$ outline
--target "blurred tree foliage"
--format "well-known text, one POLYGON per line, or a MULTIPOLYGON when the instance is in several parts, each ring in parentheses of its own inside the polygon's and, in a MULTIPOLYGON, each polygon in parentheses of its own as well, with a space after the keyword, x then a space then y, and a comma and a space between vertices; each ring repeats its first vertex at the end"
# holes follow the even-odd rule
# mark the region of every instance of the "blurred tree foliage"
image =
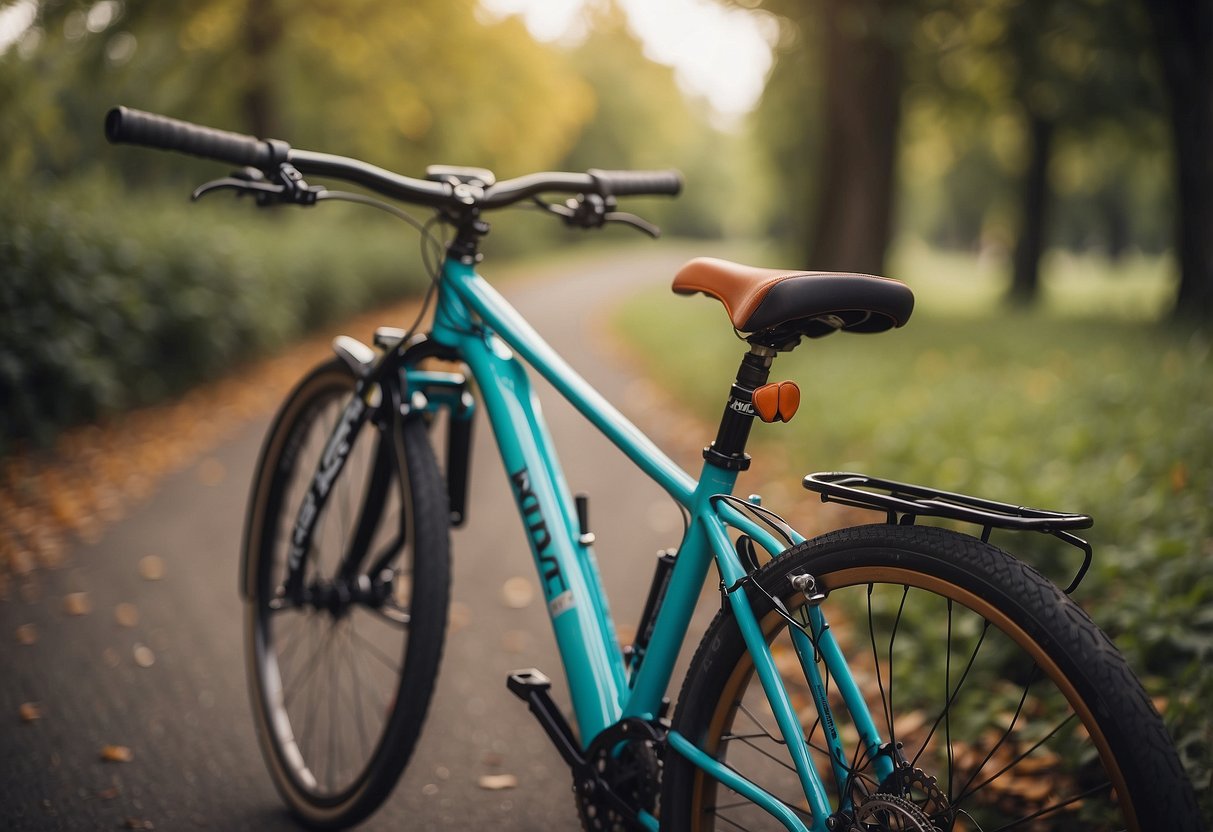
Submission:
MULTIPOLYGON (((181 155, 106 145, 101 127, 106 109, 120 103, 230 130, 286 139, 293 145, 356 157, 417 176, 432 162, 490 167, 503 177, 559 167, 681 167, 695 186, 676 204, 638 206, 675 233, 720 234, 728 216, 716 202, 738 178, 716 162, 732 140, 710 127, 706 108, 683 98, 670 69, 652 63, 609 3, 600 11, 600 31, 577 49, 534 42, 519 18, 490 19, 473 0, 298 0, 204 0, 182 5, 143 0, 19 0, 0 4, 0 15, 25 27, 0 53, 0 191, 25 197, 7 200, 0 223, 0 426, 6 439, 50 440, 56 429, 167 395, 318 323, 425 285, 410 240, 377 223, 354 226, 330 208, 248 220, 249 206, 219 201, 189 207, 181 191, 225 172, 221 166, 181 155)), ((489 246, 495 255, 570 238, 557 222, 496 216, 489 246)))
POLYGON ((907 232, 940 246, 986 250, 1009 258, 1017 298, 1034 297, 1039 259, 1047 245, 1101 250, 1115 257, 1133 246, 1155 252, 1167 246, 1175 216, 1163 79, 1144 6, 1107 0, 916 0, 906 3, 835 4, 832 0, 734 0, 742 5, 758 5, 780 16, 784 33, 773 72, 752 129, 791 192, 787 209, 772 218, 769 229, 818 268, 880 268, 890 234, 907 232), (886 144, 871 137, 879 129, 896 138, 894 161, 886 144), (849 207, 865 180, 866 214, 849 207), (896 222, 879 234, 890 199, 896 222), (859 240, 869 251, 838 255, 840 248, 853 248, 859 240))
POLYGON ((671 234, 700 237, 759 230, 743 215, 755 192, 746 184, 750 173, 743 137, 724 133, 712 127, 707 102, 689 100, 678 87, 673 69, 648 60, 620 10, 609 4, 592 9, 589 37, 569 56, 574 69, 594 89, 597 106, 574 148, 560 162, 561 169, 614 168, 680 168, 686 179, 685 193, 677 200, 657 199, 645 204, 642 212, 671 234), (730 158, 735 164, 719 165, 721 157, 730 158))
MULTIPOLYGON (((1126 174, 1131 167, 1156 162, 1150 173, 1156 176, 1164 145, 1161 134, 1162 92, 1143 9, 1132 3, 1108 3, 1103 0, 996 0, 989 2, 952 0, 927 5, 917 28, 910 66, 909 100, 935 110, 934 116, 919 126, 935 125, 935 144, 951 144, 948 132, 955 119, 994 125, 1012 136, 988 135, 988 150, 1003 173, 1002 235, 1013 250, 1011 298, 1025 303, 1037 297, 1039 261, 1050 238, 1059 239, 1057 218, 1084 226, 1087 239, 1059 240, 1070 248, 1080 248, 1095 242, 1111 254, 1120 254, 1134 234, 1134 191, 1126 174)), ((1146 194, 1156 200, 1164 195, 1146 185, 1146 194)))
MULTIPOLYGON (((378 0, 284 3, 265 0, 208 0, 180 5, 141 0, 51 3, 38 3, 38 23, 0 61, 0 128, 14 140, 4 158, 4 174, 20 178, 39 171, 68 176, 103 153, 100 122, 107 107, 120 103, 243 132, 284 136, 295 145, 355 156, 401 171, 417 171, 432 162, 473 163, 509 171, 541 167, 569 150, 594 107, 594 94, 559 50, 538 47, 516 18, 487 24, 476 18, 473 0, 418 0, 405 5, 378 0)), ((129 170, 181 166, 145 153, 103 151, 108 164, 117 159, 129 170)))

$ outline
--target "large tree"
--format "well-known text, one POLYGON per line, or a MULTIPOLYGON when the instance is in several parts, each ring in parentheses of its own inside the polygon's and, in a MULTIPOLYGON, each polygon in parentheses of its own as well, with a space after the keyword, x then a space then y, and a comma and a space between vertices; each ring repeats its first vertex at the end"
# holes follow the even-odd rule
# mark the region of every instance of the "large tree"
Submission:
POLYGON ((1213 320, 1213 5, 1205 0, 1150 0, 1144 4, 1152 15, 1160 59, 1169 97, 1174 154, 1174 167, 1178 200, 1175 234, 1181 276, 1175 315, 1207 324, 1213 320))
POLYGON ((809 248, 809 263, 813 268, 881 274, 891 234, 902 89, 902 38, 896 20, 896 5, 886 0, 822 0, 822 43, 820 49, 825 80, 823 119, 824 137, 818 164, 819 170, 816 217, 809 248))
POLYGON ((760 139, 769 149, 788 210, 780 215, 775 228, 797 242, 808 268, 881 273, 891 235, 907 22, 913 19, 912 7, 889 0, 765 0, 762 7, 782 17, 786 37, 758 116, 760 139))

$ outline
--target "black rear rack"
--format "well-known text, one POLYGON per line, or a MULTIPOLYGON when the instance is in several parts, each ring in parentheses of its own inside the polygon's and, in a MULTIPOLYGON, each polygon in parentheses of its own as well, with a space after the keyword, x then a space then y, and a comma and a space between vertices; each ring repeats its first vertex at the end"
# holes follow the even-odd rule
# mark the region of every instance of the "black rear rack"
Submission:
POLYGON ((1070 594, 1078 585, 1092 562, 1092 549, 1089 543, 1067 530, 1090 528, 1094 522, 1092 516, 1037 509, 848 472, 817 472, 804 477, 804 487, 821 495, 821 500, 885 513, 889 523, 911 525, 920 516, 938 517, 975 524, 983 528, 981 539, 987 542, 993 528, 1039 532, 1051 535, 1083 551, 1085 560, 1065 593, 1070 594))

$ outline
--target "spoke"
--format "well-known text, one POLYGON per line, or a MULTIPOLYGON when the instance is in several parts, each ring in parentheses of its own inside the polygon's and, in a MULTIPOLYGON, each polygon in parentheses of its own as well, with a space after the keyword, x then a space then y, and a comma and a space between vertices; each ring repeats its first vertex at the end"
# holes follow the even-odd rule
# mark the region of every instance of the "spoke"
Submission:
MULTIPOLYGON (((330 795, 334 791, 333 779, 335 771, 336 741, 337 690, 330 690, 329 695, 329 752, 326 763, 326 781, 330 795)), ((333 661, 329 678, 331 686, 335 688, 338 663, 333 661)))
MULTIPOLYGON (((308 681, 312 675, 314 675, 320 654, 329 646, 333 636, 334 630, 330 629, 325 635, 323 643, 311 654, 304 667, 303 676, 294 685, 296 691, 308 681)), ((287 707, 291 696, 284 694, 283 708, 287 707)))
MULTIPOLYGON (((951 740, 950 719, 950 672, 952 645, 953 603, 952 598, 947 598, 947 651, 945 659, 945 705, 943 714, 945 727, 945 742, 947 758, 947 793, 950 797, 954 793, 954 752, 951 740)), ((924 750, 934 732, 934 725, 923 746, 924 750)), ((915 760, 922 754, 921 749, 915 760)))
POLYGON ((870 641, 877 682, 887 726, 891 728, 892 719, 885 694, 878 652, 876 643, 872 607, 872 597, 874 590, 874 584, 869 583, 867 589, 867 613, 870 641))
MULTIPOLYGON (((733 803, 711 807, 704 810, 704 812, 713 814, 717 820, 723 821, 732 827, 741 830, 748 830, 749 828, 722 814, 720 812, 736 809, 757 806, 752 801, 742 800, 733 803)), ((798 815, 808 819, 812 819, 812 813, 776 796, 771 795, 776 801, 798 815)))
MULTIPOLYGON (((274 638, 275 643, 287 642, 286 648, 275 649, 280 664, 284 663, 287 657, 302 640, 302 633, 308 629, 308 622, 312 619, 311 610, 301 610, 294 608, 300 611, 300 615, 294 619, 295 625, 290 634, 284 632, 280 633, 281 638, 274 638)), ((292 622, 283 622, 285 627, 292 622)), ((277 627, 276 623, 270 626, 277 627)))
MULTIPOLYGON (((313 744, 307 741, 316 735, 312 729, 315 724, 315 717, 318 706, 317 687, 313 685, 308 685, 308 701, 311 705, 305 709, 306 716, 300 731, 300 738, 299 745, 301 750, 310 752, 313 744)), ((325 637, 324 643, 318 648, 317 653, 326 649, 332 638, 333 631, 329 630, 325 637)), ((304 756, 309 761, 313 760, 315 755, 308 753, 304 756)), ((309 769, 312 763, 308 762, 309 769)))
POLYGON ((1101 792, 1110 791, 1112 787, 1110 782, 1106 782, 1052 805, 1010 823, 997 828, 992 832, 1000 832, 1017 827, 1023 824, 1049 814, 1059 811, 1068 806, 1101 792))
POLYGON ((360 634, 355 631, 351 631, 354 638, 362 645, 362 649, 377 658, 386 668, 399 676, 400 670, 400 666, 387 657, 378 646, 360 634))
MULTIPOLYGON (((919 751, 911 762, 915 766, 921 755, 940 724, 945 718, 950 718, 950 711, 964 685, 980 651, 991 624, 988 620, 983 620, 983 628, 955 688, 944 704, 944 708, 933 724, 931 730, 919 751)), ((951 760, 950 727, 948 731, 949 741, 949 760, 951 760)), ((951 770, 948 777, 951 784, 951 770)))
POLYGON ((365 690, 362 684, 358 671, 358 666, 354 656, 353 644, 354 624, 351 616, 349 633, 347 633, 347 643, 348 649, 346 654, 350 664, 351 676, 354 686, 353 695, 356 715, 362 747, 365 751, 370 745, 366 729, 365 716, 362 706, 362 695, 365 690))
MULTIPOLYGON (((887 711, 890 715, 895 713, 893 693, 894 677, 894 645, 908 594, 909 586, 902 586, 903 592, 889 638, 888 651, 888 681, 889 685, 888 696, 888 706, 887 711)), ((894 718, 890 719, 889 726, 890 741, 896 749, 897 744, 894 718)))
POLYGON ((1039 667, 1033 663, 1032 672, 1025 686, 1017 706, 1009 724, 997 742, 991 747, 982 761, 975 769, 960 790, 962 795, 968 793, 970 786, 1000 747, 1008 740, 1022 712, 1032 684, 1038 676, 1039 667))
POLYGON ((715 809, 711 809, 710 812, 715 816, 717 820, 722 821, 735 828, 746 832, 747 827, 742 826, 729 818, 722 815, 715 809))
POLYGON ((964 791, 954 799, 953 805, 960 803, 975 794, 1022 761, 1051 739, 1076 717, 1076 714, 1072 713, 1047 734, 1026 751, 1019 755, 996 773, 978 785, 970 789, 966 786, 964 791))
POLYGON ((786 769, 795 773, 796 769, 790 764, 767 751, 759 747, 754 743, 747 740, 743 740, 744 744, 786 769))

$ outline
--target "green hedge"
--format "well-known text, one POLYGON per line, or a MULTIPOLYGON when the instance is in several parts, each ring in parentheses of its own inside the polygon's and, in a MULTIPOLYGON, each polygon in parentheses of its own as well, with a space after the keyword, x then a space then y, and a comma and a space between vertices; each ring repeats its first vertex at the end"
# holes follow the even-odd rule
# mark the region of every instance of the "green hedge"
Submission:
POLYGON ((161 399, 318 326, 378 302, 418 292, 425 285, 414 231, 350 205, 264 212, 246 201, 192 205, 181 196, 125 192, 107 183, 89 183, 22 201, 5 199, 0 206, 0 457, 20 441, 46 442, 64 427, 161 399))

